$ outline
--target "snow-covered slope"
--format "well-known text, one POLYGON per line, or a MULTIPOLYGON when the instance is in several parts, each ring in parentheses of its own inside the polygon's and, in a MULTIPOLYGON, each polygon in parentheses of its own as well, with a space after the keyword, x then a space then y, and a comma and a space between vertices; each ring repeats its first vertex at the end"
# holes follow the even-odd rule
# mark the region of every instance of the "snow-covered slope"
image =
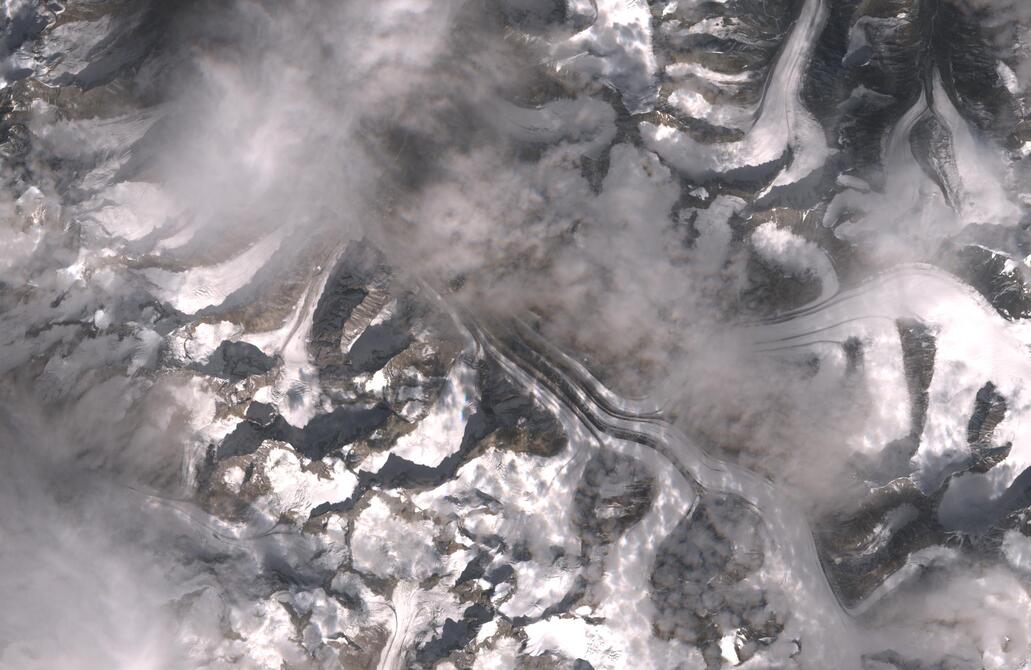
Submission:
POLYGON ((0 13, 0 668, 482 668, 1020 668, 1030 662, 1031 348, 1028 86, 1031 12, 1011 0, 661 0, 286 2, 6 0, 0 13))

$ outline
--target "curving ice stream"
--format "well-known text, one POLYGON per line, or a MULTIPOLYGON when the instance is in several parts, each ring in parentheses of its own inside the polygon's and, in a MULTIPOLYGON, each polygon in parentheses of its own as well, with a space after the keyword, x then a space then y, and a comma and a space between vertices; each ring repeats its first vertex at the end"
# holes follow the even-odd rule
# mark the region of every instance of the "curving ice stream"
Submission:
POLYGON ((743 670, 1010 670, 1031 664, 1031 217, 1031 11, 1011 0, 605 0, 159 1, 0 1, 0 670, 360 669, 743 670))

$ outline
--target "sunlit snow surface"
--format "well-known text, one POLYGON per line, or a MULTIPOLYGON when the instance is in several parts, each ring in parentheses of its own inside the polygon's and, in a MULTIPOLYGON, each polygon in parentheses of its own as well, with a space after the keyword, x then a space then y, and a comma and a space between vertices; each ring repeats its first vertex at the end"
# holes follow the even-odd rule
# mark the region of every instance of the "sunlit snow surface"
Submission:
POLYGON ((128 2, 5 0, 0 18, 0 670, 240 668, 548 668, 1016 669, 1031 664, 1031 279, 1030 9, 1012 0, 663 0, 383 0, 379 2, 128 2))

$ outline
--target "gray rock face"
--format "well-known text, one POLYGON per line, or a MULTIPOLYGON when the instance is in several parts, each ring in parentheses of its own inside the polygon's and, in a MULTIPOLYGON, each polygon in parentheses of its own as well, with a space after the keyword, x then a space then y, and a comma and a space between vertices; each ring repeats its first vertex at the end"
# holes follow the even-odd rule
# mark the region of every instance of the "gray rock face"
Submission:
POLYGON ((719 647, 720 640, 730 631, 742 630, 742 650, 754 651, 757 644, 770 645, 783 629, 776 612, 770 609, 765 594, 745 579, 763 565, 764 555, 757 516, 738 500, 731 498, 713 498, 700 501, 690 516, 682 520, 658 548, 651 578, 652 598, 657 611, 655 624, 658 634, 680 639, 701 646, 707 667, 720 667, 723 662, 719 647))
POLYGON ((315 360, 324 365, 336 363, 342 355, 340 349, 345 325, 355 311, 369 295, 372 289, 383 285, 389 279, 389 272, 379 251, 367 243, 351 243, 341 257, 326 281, 326 286, 319 298, 313 315, 310 344, 315 360))
POLYGON ((0 668, 110 668, 143 661, 157 668, 573 668, 1019 668, 1031 663, 1031 488, 1029 264, 1031 12, 1014 0, 842 0, 377 2, 17 1, 0 6, 0 591, 0 668))
POLYGON ((253 345, 243 342, 223 341, 205 364, 198 366, 197 370, 205 374, 226 379, 233 382, 242 380, 253 375, 264 374, 272 370, 276 365, 275 359, 266 355, 259 349, 253 345))
POLYGON ((574 524, 582 535, 586 547, 614 542, 629 528, 641 520, 647 512, 654 496, 654 479, 636 460, 617 453, 601 451, 588 462, 584 469, 583 477, 576 490, 574 501, 574 524))

